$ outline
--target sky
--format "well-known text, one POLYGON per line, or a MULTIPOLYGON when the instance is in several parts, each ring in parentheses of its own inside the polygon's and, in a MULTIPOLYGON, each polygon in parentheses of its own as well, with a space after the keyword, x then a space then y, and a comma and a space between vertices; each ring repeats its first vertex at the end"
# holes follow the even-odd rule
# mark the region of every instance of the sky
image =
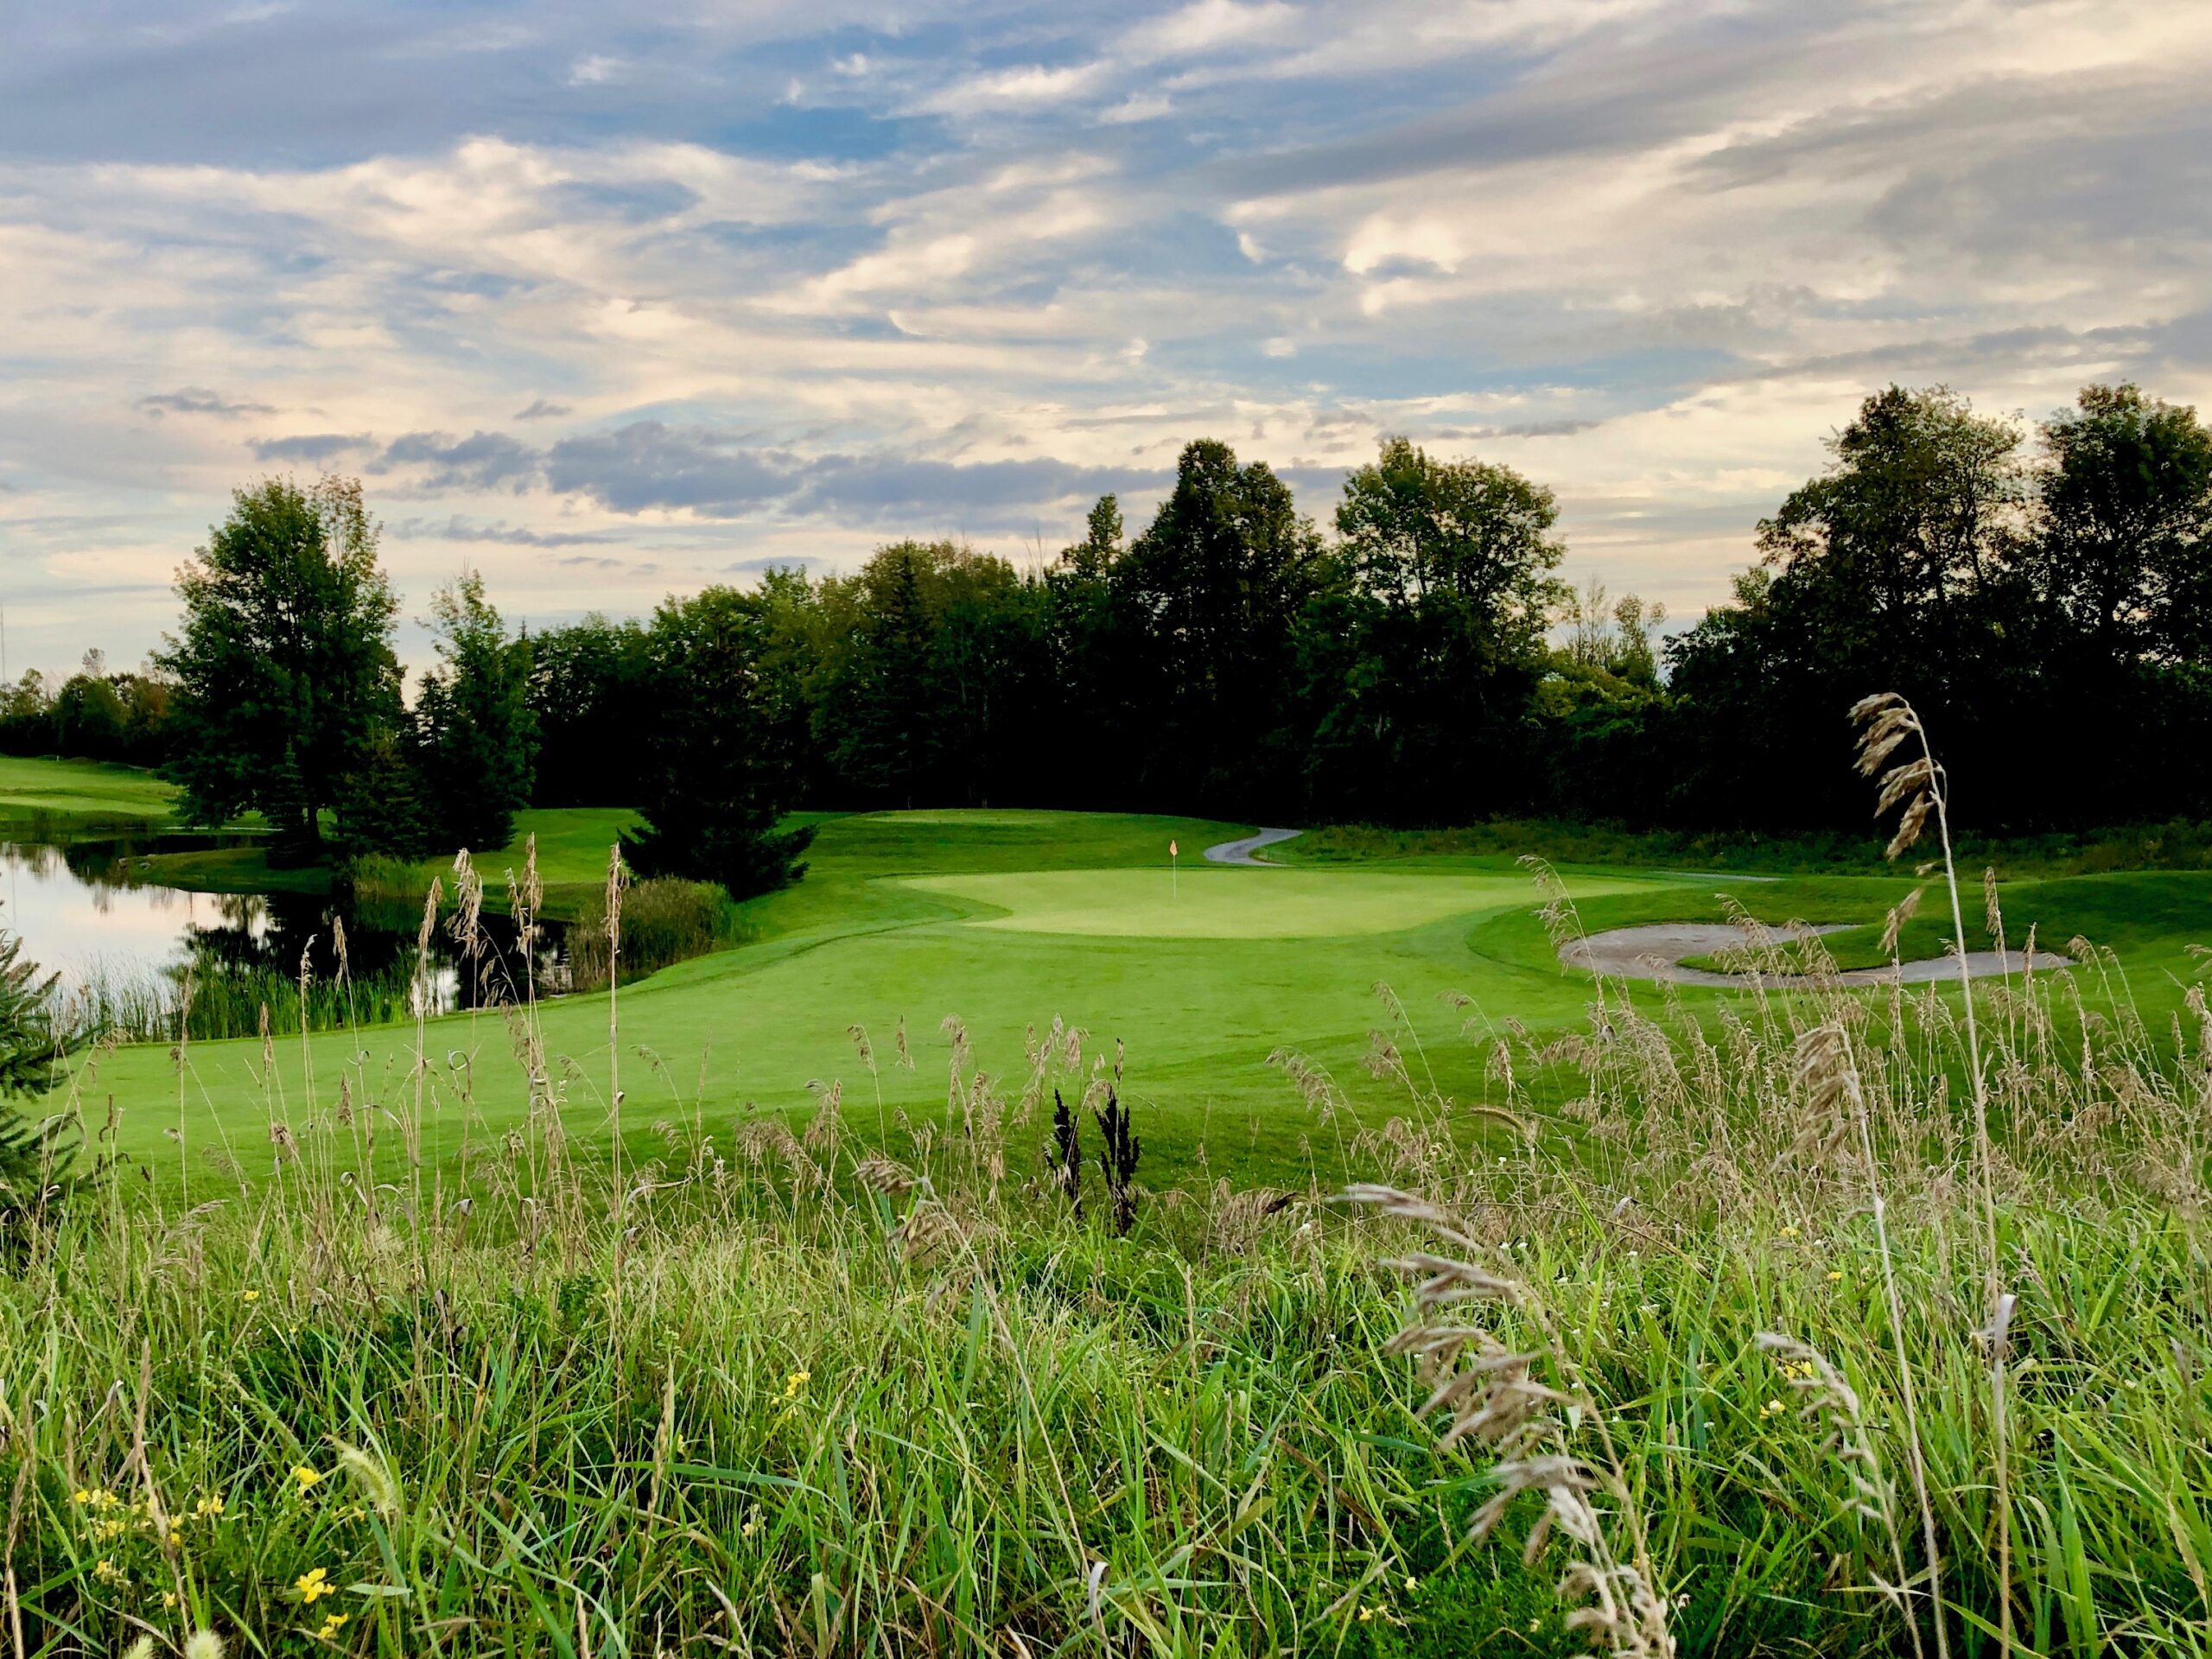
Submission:
POLYGON ((1141 524, 1188 440, 1211 435, 1278 468, 1325 526, 1344 475, 1389 435, 1518 467, 1559 493, 1571 575, 1660 600, 1681 620, 1725 597, 1762 516, 1825 461, 1822 442, 1878 385, 1949 384, 1984 410, 2042 418, 2090 381, 2132 378, 2173 401, 2212 404, 2212 3, 2182 0, 1174 0, 1161 5, 826 0, 327 0, 0 4, 0 588, 10 670, 137 661, 175 621, 171 578, 242 486, 271 473, 361 476, 405 607, 403 654, 420 662, 429 594, 472 566, 511 620, 626 613, 779 563, 849 570, 885 540, 946 535, 1021 561, 1055 554, 1106 490, 1141 524))

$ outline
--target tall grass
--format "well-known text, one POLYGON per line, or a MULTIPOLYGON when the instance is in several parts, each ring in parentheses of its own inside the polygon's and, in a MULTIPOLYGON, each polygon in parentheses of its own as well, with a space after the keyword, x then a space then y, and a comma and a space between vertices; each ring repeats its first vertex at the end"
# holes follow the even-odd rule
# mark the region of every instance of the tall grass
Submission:
MULTIPOLYGON (((1054 1099, 1101 1108, 1122 1064, 1061 1024, 990 1070, 956 1020, 915 1063, 946 1068, 944 1114, 855 1131, 833 1081, 808 1119, 709 1118, 659 1057, 640 1054, 661 1106, 629 1105, 621 1179, 601 1136, 620 1086, 547 1056, 527 988, 506 1014, 511 1073, 422 1056, 410 1075, 326 1077, 305 1100, 270 1093, 266 1143, 190 1148, 192 1198, 135 1175, 51 1198, 22 1230, 0 1297, 0 1491, 9 1494, 0 1629, 23 1655, 105 1650, 211 1627, 256 1652, 1145 1654, 2211 1652, 2212 1015, 2198 987, 2170 1030, 2147 1028, 2109 957, 2075 941, 2076 969, 1974 987, 1974 1044, 1957 987, 1847 991, 1810 944, 1811 984, 1759 987, 1701 1019, 1665 989, 1598 982, 1585 1025, 1548 1038, 1473 1017, 1460 1035, 1488 1058, 1478 1099, 1438 1087, 1425 1020, 1382 986, 1369 1070, 1401 1103, 1383 1122, 1351 1130, 1344 1090, 1312 1061, 1279 1056, 1323 1145, 1303 1190, 1138 1193, 1135 1234, 1116 1240, 1099 1171, 1052 1160, 1054 1099), (2014 1287, 2003 1395, 1992 1390, 1991 1284, 2014 1287), (527 1103, 523 1128, 493 1136, 482 1116, 491 1090, 527 1103), (1384 1211, 1368 1220, 1333 1201, 1347 1174, 1384 1211)), ((638 893, 613 885, 626 959, 638 893)), ((1542 869, 1554 927, 1580 925, 1542 869)))
POLYGON ((125 1042, 174 1042, 181 1030, 191 1041, 222 1040, 269 1033, 281 1037, 410 1019, 416 976, 410 964, 396 964, 347 979, 297 977, 271 966, 226 964, 216 971, 97 967, 79 982, 58 992, 57 1014, 64 1027, 93 1039, 125 1042))
MULTIPOLYGON (((626 886, 619 909, 619 963, 623 983, 643 978, 663 969, 741 941, 742 931, 737 911, 719 885, 658 876, 626 886)), ((602 887, 588 897, 567 937, 569 969, 573 988, 580 991, 607 988, 617 954, 610 946, 608 893, 602 887)))

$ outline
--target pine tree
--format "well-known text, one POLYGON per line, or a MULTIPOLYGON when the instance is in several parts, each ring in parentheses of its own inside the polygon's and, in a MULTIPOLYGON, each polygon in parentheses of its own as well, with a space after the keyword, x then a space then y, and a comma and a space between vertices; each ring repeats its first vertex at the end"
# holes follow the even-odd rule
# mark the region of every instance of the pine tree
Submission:
POLYGON ((537 731, 530 698, 531 664, 527 640, 507 639, 499 612, 486 600, 481 575, 471 570, 435 596, 432 608, 439 666, 425 675, 416 712, 419 766, 429 829, 443 844, 481 849, 503 849, 512 837, 514 813, 530 801, 537 731))
POLYGON ((418 796, 419 781, 406 749, 397 734, 385 729, 371 736, 357 769, 345 779, 338 804, 337 850, 342 858, 351 860, 374 854, 410 860, 421 855, 429 844, 418 796))
POLYGON ((22 958, 21 939, 0 931, 0 1228, 8 1229, 25 1210, 35 1205, 41 1189, 73 1148, 65 1147, 58 1137, 63 1127, 57 1120, 33 1121, 12 1101, 42 1095, 52 1084, 54 1065, 73 1046, 55 1027, 52 995, 58 976, 41 974, 36 964, 22 958))
POLYGON ((639 830, 623 835, 624 855, 638 873, 719 882, 738 900, 789 885, 804 874, 800 857, 812 837, 812 828, 779 829, 791 777, 791 757, 779 751, 779 721, 762 683, 765 623, 760 596, 712 587, 689 600, 671 600, 657 613, 652 633, 659 715, 639 830))

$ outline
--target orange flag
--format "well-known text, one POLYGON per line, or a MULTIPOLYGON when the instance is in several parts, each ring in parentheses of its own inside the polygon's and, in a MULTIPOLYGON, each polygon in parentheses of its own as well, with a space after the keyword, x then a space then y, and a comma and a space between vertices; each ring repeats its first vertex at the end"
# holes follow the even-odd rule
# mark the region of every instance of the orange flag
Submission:
POLYGON ((1171 859, 1179 856, 1177 843, 1174 840, 1171 839, 1170 849, 1171 859))

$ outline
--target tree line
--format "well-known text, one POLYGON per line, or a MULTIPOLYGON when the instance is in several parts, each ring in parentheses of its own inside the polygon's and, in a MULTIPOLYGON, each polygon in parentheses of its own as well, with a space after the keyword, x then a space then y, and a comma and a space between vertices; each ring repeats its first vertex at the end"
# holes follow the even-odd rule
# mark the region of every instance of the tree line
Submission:
POLYGON ((1865 804, 1843 775, 1847 706, 1872 688, 1902 690, 1922 708, 1980 826, 2029 831, 2212 813, 2212 437, 2194 411, 2123 385, 2094 387, 2031 430, 1942 388, 1880 390, 1830 442, 1831 461, 1758 526, 1758 559, 1699 622, 1662 640, 1656 608, 1564 584, 1554 495, 1506 466, 1439 457, 1396 438, 1346 480, 1325 532, 1270 468, 1210 439, 1189 444, 1151 521, 1133 531, 1111 495, 1091 509, 1083 539, 1029 568, 952 541, 895 541, 846 575, 771 570, 754 588, 712 587, 635 620, 596 616, 538 632, 508 628, 474 575, 442 588, 431 605, 435 659, 409 701, 391 642, 397 610, 358 483, 270 480, 246 493, 178 579, 185 620, 143 680, 161 696, 156 741, 193 813, 208 822, 259 809, 296 856, 504 844, 523 805, 636 805, 649 821, 632 849, 640 869, 720 880, 741 894, 790 879, 804 841, 775 828, 790 806, 1049 805, 1197 812, 1249 820, 1435 824, 1544 814, 1657 826, 1787 831, 1856 823, 1865 804))

